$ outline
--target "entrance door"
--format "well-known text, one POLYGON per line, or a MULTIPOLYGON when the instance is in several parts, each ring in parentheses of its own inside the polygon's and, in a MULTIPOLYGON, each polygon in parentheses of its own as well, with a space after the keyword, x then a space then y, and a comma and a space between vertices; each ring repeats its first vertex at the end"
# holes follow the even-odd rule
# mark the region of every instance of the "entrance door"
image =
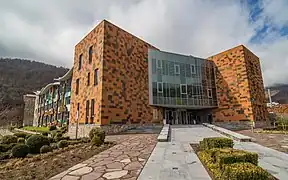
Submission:
POLYGON ((165 110, 165 116, 166 124, 171 124, 169 125, 174 124, 175 124, 175 117, 176 119, 175 111, 169 110, 165 110))

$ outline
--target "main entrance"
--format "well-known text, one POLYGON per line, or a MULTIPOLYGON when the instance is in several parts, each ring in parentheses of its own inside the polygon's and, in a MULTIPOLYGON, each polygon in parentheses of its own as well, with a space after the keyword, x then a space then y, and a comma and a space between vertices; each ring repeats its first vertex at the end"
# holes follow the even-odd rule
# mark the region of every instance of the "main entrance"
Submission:
POLYGON ((212 118, 211 114, 198 115, 200 114, 196 112, 198 111, 191 111, 184 109, 165 109, 164 112, 164 117, 166 124, 199 124, 205 122, 210 122, 213 120, 209 118, 212 118))

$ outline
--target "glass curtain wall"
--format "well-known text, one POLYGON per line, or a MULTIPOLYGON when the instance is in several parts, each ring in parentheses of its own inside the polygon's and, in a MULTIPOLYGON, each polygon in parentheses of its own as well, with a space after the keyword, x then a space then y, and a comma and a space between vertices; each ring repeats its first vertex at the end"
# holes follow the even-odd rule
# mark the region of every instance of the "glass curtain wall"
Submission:
POLYGON ((217 106, 216 96, 215 79, 215 71, 214 73, 215 66, 213 62, 205 59, 198 58, 191 56, 187 56, 175 54, 154 50, 149 50, 149 78, 150 94, 152 93, 152 98, 149 102, 154 105, 173 106, 181 106, 185 107, 189 106, 196 107, 212 107, 217 106))

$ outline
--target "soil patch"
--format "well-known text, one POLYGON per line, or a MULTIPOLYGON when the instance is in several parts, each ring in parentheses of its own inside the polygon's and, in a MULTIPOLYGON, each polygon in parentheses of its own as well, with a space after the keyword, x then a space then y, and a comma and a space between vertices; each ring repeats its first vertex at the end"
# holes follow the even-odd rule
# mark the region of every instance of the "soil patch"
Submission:
POLYGON ((7 180, 41 180, 48 179, 53 176, 58 174, 79 163, 86 160, 95 155, 115 145, 115 143, 106 143, 99 147, 91 147, 89 143, 79 144, 56 150, 45 154, 41 154, 27 157, 23 159, 11 159, 0 161, 0 180, 7 180))

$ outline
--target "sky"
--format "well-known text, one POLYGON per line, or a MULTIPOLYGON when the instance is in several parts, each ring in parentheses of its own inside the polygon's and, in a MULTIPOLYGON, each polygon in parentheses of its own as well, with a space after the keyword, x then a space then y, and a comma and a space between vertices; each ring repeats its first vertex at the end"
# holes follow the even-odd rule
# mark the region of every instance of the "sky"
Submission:
POLYGON ((281 83, 288 83, 288 0, 161 0, 87 0, 83 1, 75 0, 52 0, 48 1, 40 0, 0 0, 0 57, 19 57, 38 61, 59 66, 72 67, 75 45, 102 20, 105 19, 133 34, 162 50, 205 58, 238 45, 243 44, 260 58, 265 86, 281 83))

